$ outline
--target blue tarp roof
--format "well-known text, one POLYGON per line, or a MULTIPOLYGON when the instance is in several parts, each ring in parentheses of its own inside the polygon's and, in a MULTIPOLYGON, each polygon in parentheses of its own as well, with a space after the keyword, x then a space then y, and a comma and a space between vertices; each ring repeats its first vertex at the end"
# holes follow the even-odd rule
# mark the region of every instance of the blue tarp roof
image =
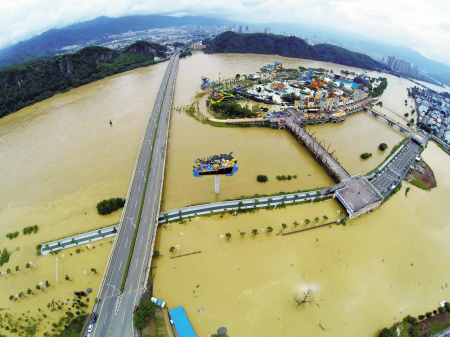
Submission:
POLYGON ((174 324, 178 334, 181 337, 196 337, 196 335, 192 327, 182 306, 178 307, 169 311, 169 314, 174 324))

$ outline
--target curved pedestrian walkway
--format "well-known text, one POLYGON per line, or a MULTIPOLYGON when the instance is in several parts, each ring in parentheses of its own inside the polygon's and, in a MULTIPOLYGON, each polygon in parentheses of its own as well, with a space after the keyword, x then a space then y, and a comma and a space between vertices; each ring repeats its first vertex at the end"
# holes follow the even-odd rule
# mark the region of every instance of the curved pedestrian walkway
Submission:
POLYGON ((53 252, 69 248, 78 246, 83 244, 87 244, 107 238, 114 237, 118 230, 118 225, 114 225, 112 226, 72 236, 62 239, 49 242, 42 244, 41 249, 41 255, 47 255, 53 252))
POLYGON ((336 190, 345 186, 343 183, 339 183, 328 188, 313 191, 274 196, 227 201, 191 206, 160 213, 158 221, 160 223, 177 220, 181 218, 187 218, 208 214, 218 213, 226 211, 236 211, 240 208, 243 209, 260 208, 270 206, 277 206, 291 203, 313 201, 319 197, 331 197, 336 190))

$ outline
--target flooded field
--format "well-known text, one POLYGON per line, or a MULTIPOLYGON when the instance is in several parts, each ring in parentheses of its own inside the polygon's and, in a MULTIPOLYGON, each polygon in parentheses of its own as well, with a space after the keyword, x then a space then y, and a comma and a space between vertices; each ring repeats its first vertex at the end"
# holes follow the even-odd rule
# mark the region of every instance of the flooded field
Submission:
POLYGON ((447 220, 449 212, 445 205, 450 189, 450 181, 446 174, 445 165, 450 165, 450 160, 434 143, 429 145, 423 156, 435 170, 439 186, 431 192, 422 191, 412 186, 407 198, 404 194, 405 188, 375 212, 351 221, 345 226, 327 227, 285 236, 277 235, 283 222, 289 225, 286 231, 294 229, 293 222, 327 215, 331 220, 342 207, 335 201, 291 206, 281 210, 264 210, 235 217, 229 215, 195 219, 185 224, 174 224, 159 231, 156 246, 163 256, 153 262, 155 277, 154 295, 165 301, 170 308, 183 306, 197 334, 205 336, 223 326, 227 328, 230 336, 294 335, 311 336, 327 335, 376 337, 383 327, 388 326, 408 315, 418 315, 437 307, 438 302, 449 298, 450 292, 446 285, 450 282, 448 239, 450 229, 447 220), (312 292, 312 303, 298 307, 293 298, 300 298, 309 288, 312 292), (185 254, 195 251, 202 253, 170 260, 171 255, 185 254), (269 226, 275 228, 271 234, 261 231, 269 226), (170 254, 170 247, 179 245, 180 250, 170 254), (232 234, 231 240, 219 237, 227 232, 232 234), (259 235, 251 235, 252 229, 258 229, 259 235), (238 231, 246 231, 242 239, 238 231))
MULTIPOLYGON (((374 336, 380 327, 389 325, 405 313, 420 314, 445 298, 448 254, 444 240, 449 229, 445 222, 449 214, 444 204, 450 188, 444 173, 450 162, 448 157, 431 143, 423 156, 436 174, 438 188, 429 193, 413 188, 406 199, 402 191, 380 209, 343 227, 323 228, 289 236, 275 236, 284 221, 292 229, 292 222, 326 215, 332 220, 340 206, 336 201, 290 207, 275 211, 261 210, 253 214, 205 218, 158 231, 157 247, 164 256, 156 261, 155 295, 165 300, 171 308, 184 305, 198 335, 204 335, 226 325, 232 335, 256 336, 283 332, 290 335, 301 330, 306 337, 321 334, 374 336), (306 288, 314 289, 314 304, 298 309, 292 299, 306 288), (179 244, 181 254, 200 249, 202 254, 170 260, 169 247, 179 244), (231 241, 220 240, 219 234, 232 233, 231 241), (260 230, 272 225, 274 232, 268 235, 260 230), (251 230, 257 228, 260 234, 252 238, 251 230), (238 230, 248 232, 241 240, 238 230), (367 315, 367 302, 373 315, 367 315)), ((13 252, 9 261, 0 270, 12 269, 13 275, 0 277, 7 292, 0 300, 0 306, 17 317, 23 313, 36 317, 38 305, 44 306, 53 299, 71 297, 64 292, 93 288, 92 305, 110 249, 109 243, 90 251, 75 253, 59 260, 59 283, 55 282, 55 256, 35 257, 35 247, 38 243, 119 222, 120 211, 105 217, 98 216, 95 206, 98 201, 111 197, 125 197, 144 128, 153 104, 166 63, 114 76, 79 88, 24 109, 0 120, 0 205, 0 247, 13 252), (46 281, 50 282, 50 288, 16 302, 9 302, 9 296, 46 281), (8 240, 4 235, 34 224, 39 226, 39 233, 8 240), (36 269, 24 269, 30 260, 37 265, 36 269), (82 275, 91 268, 97 269, 98 274, 82 275), (74 281, 64 281, 66 273, 74 281), (13 271, 18 264, 20 272, 13 271)), ((262 128, 217 128, 202 124, 183 113, 174 111, 172 115, 162 206, 163 210, 201 202, 208 202, 258 193, 273 193, 333 185, 333 181, 303 147, 296 143, 287 131, 262 128), (192 177, 192 166, 195 158, 233 151, 240 170, 234 176, 221 178, 221 195, 214 195, 213 179, 192 177), (279 182, 274 177, 284 174, 297 175, 297 179, 279 182), (270 182, 262 184, 256 182, 256 174, 267 174, 270 182)), ((256 72, 263 65, 279 60, 287 67, 321 67, 338 72, 342 69, 360 70, 333 64, 263 55, 195 55, 181 60, 174 101, 175 108, 191 104, 204 76, 214 79, 256 72)), ((402 138, 401 134, 364 113, 359 113, 348 118, 344 123, 314 127, 324 140, 332 142, 343 165, 352 174, 369 171, 384 159, 375 149, 382 140, 390 147, 402 138), (360 162, 360 152, 371 152, 375 155, 366 162, 360 162), (354 138, 345 137, 350 129, 354 138)), ((405 106, 407 80, 388 77, 389 85, 382 98, 384 113, 399 120, 410 108, 405 106)), ((48 324, 55 321, 62 312, 53 312, 48 324)))
MULTIPOLYGON (((56 255, 41 256, 37 257, 35 251, 34 246, 26 245, 25 240, 18 238, 10 243, 21 250, 14 249, 10 258, 10 262, 0 267, 1 272, 5 272, 8 268, 12 270, 12 275, 1 275, 0 282, 2 292, 0 298, 0 308, 6 311, 1 313, 3 327, 9 326, 12 330, 15 322, 19 331, 23 331, 23 327, 36 325, 37 331, 35 336, 43 336, 45 332, 52 336, 53 323, 57 324, 60 317, 64 317, 67 310, 77 317, 77 312, 82 315, 91 313, 112 245, 113 239, 107 239, 96 242, 88 249, 85 245, 64 250, 58 253, 58 281, 56 281, 56 255), (82 297, 86 306, 77 308, 72 306, 75 292, 86 291, 89 287, 93 291, 86 297, 82 297), (49 281, 49 286, 40 290, 36 289, 37 284, 49 281), (23 292, 19 299, 11 301, 8 297, 18 295, 23 292), (36 267, 26 268, 26 263, 33 262, 36 267), (5 317, 6 312, 11 315, 10 325, 5 317), (20 271, 14 271, 17 264, 20 271), (27 294, 28 289, 32 290, 32 294, 27 294), (75 249, 81 249, 78 254, 75 249), (65 280, 67 275, 70 280, 65 280), (95 269, 96 273, 90 270, 95 269), (61 308, 58 311, 58 304, 61 308)), ((61 330, 64 326, 60 326, 56 332, 61 330)), ((2 334, 8 332, 2 329, 2 334)))
POLYGON ((407 136, 401 132, 396 130, 385 123, 363 111, 358 112, 358 113, 348 116, 345 121, 337 124, 331 123, 315 125, 307 128, 311 134, 315 132, 314 137, 330 148, 330 151, 335 151, 334 155, 336 156, 341 164, 351 175, 360 174, 366 174, 382 162, 389 154, 393 146, 394 146, 407 136), (372 153, 372 157, 368 159, 361 159, 360 155, 365 152, 372 153), (378 149, 379 143, 387 143, 388 149, 384 151, 378 149))

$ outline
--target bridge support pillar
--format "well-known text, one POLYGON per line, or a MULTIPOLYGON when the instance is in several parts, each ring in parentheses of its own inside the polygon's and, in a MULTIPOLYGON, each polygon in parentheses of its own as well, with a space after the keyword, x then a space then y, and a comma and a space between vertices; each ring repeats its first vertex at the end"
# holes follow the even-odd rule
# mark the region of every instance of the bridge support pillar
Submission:
POLYGON ((219 175, 215 175, 215 194, 219 194, 219 181, 220 183, 219 178, 220 176, 219 175))

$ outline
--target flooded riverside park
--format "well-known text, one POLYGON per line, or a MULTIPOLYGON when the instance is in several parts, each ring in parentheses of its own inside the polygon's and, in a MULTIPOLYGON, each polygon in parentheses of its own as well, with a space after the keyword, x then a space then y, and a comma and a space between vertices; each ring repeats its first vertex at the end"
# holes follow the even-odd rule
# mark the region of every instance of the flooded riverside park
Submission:
MULTIPOLYGON (((277 235, 283 222, 293 231, 293 222, 326 216, 332 221, 343 208, 336 200, 292 206, 277 210, 263 210, 234 217, 230 215, 205 217, 158 229, 156 248, 163 255, 153 261, 154 293, 172 309, 182 304, 198 336, 204 336, 226 326, 230 336, 291 335, 376 336, 381 328, 390 325, 408 314, 417 315, 434 308, 450 294, 447 287, 449 253, 445 239, 448 235, 446 199, 450 192, 450 182, 446 174, 450 158, 431 142, 422 155, 434 172, 439 186, 429 192, 412 187, 406 198, 404 189, 375 211, 347 223, 345 227, 336 225, 285 236, 277 235), (312 289, 312 303, 298 307, 293 299, 312 289), (194 252, 202 253, 174 259, 170 256, 194 252), (219 238, 226 233, 232 233, 232 239, 219 238), (171 254, 169 248, 178 245, 180 249, 171 254), (275 230, 271 233, 264 231, 269 225, 275 230), (258 229, 259 235, 251 235, 252 229, 258 229)), ((121 74, 92 83, 24 109, 0 120, 0 172, 7 172, 0 176, 0 246, 14 252, 0 271, 33 261, 38 268, 0 278, 8 291, 0 299, 0 307, 17 316, 28 309, 21 304, 32 298, 10 303, 8 295, 44 280, 42 275, 32 275, 41 269, 52 286, 55 282, 55 256, 36 257, 34 246, 43 242, 115 223, 120 220, 120 211, 105 217, 98 216, 94 205, 102 199, 126 195, 142 134, 166 65, 165 63, 121 74), (5 234, 36 224, 40 227, 38 233, 7 240, 5 234)), ((171 119, 162 205, 162 211, 197 203, 210 202, 247 195, 276 193, 330 186, 334 184, 321 165, 287 131, 264 128, 215 127, 201 123, 184 113, 174 110, 171 119), (220 196, 214 195, 214 183, 211 177, 193 178, 192 166, 196 158, 232 151, 238 162, 239 172, 232 177, 222 177, 220 196), (265 184, 256 182, 256 174, 266 174, 270 181, 265 184), (290 181, 276 181, 276 175, 298 175, 290 181)), ((339 124, 313 126, 320 138, 331 143, 341 163, 351 174, 366 173, 382 162, 391 148, 405 136, 364 112, 358 112, 339 124), (362 152, 371 152, 375 155, 363 163, 359 157, 362 152), (382 142, 389 144, 386 153, 378 153, 377 145, 382 142)), ((338 73, 342 69, 359 72, 354 68, 327 63, 265 55, 211 54, 196 53, 180 62, 173 107, 189 106, 200 89, 201 76, 217 79, 252 73, 265 64, 280 61, 288 69, 299 66, 330 69, 338 73)), ((97 250, 70 255, 72 265, 64 273, 82 274, 73 278, 80 286, 70 285, 70 292, 92 286, 95 297, 111 244, 107 243, 97 250), (82 275, 83 269, 94 267, 99 271, 91 285, 85 283, 92 275, 82 275), (95 264, 85 266, 81 256, 96 253, 95 264)), ((380 73, 388 79, 388 86, 381 98, 383 106, 375 109, 404 123, 403 114, 411 110, 404 102, 411 82, 380 73)), ((62 271, 58 290, 46 289, 50 298, 66 298, 62 271)))

